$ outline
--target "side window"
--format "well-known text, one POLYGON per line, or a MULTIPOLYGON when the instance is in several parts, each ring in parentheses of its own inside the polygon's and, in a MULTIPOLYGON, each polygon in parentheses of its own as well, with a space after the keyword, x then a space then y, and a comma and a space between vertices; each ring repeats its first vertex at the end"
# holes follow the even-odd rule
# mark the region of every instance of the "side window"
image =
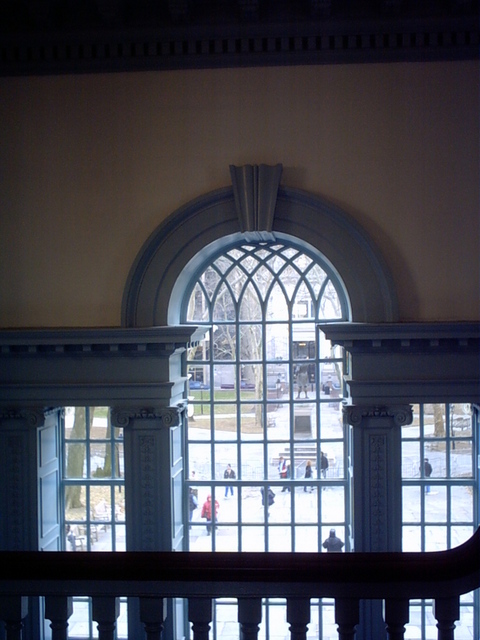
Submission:
MULTIPOLYGON (((478 519, 477 504, 478 500, 477 457, 477 447, 475 423, 471 404, 424 404, 414 405, 414 419, 412 425, 402 428, 403 525, 403 551, 439 551, 459 546, 473 535, 478 519)), ((420 637, 429 637, 436 632, 435 625, 431 618, 432 601, 411 601, 409 629, 420 637)), ((456 628, 472 629, 478 623, 474 611, 478 611, 479 593, 475 592, 463 595, 460 602, 460 618, 456 628)))
POLYGON ((63 477, 62 481, 65 519, 65 550, 70 551, 125 551, 125 510, 123 468, 123 434, 121 429, 111 427, 109 407, 67 407, 65 411, 63 441, 63 477))
MULTIPOLYGON (((109 407, 93 407, 78 406, 65 408, 62 438, 62 494, 64 506, 64 550, 69 551, 125 551, 126 534, 125 529, 124 458, 123 430, 111 427, 109 407)), ((92 622, 91 602, 90 598, 76 597, 73 601, 73 613, 69 621, 69 632, 72 637, 91 638, 97 634, 96 623, 92 622)), ((115 637, 127 637, 127 601, 123 597, 120 602, 120 612, 115 637)))

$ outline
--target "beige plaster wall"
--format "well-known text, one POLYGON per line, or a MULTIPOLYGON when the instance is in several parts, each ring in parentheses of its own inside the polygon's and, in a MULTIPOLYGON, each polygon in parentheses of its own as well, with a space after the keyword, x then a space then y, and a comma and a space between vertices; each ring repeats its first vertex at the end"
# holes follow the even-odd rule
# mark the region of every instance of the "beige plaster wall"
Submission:
POLYGON ((274 68, 190 71, 66 77, 10 78, 0 80, 0 327, 120 325, 122 295, 129 270, 144 241, 166 216, 191 199, 230 183, 229 164, 284 163, 283 184, 320 194, 354 216, 381 248, 398 287, 401 320, 480 320, 479 205, 479 66, 477 62, 274 68))

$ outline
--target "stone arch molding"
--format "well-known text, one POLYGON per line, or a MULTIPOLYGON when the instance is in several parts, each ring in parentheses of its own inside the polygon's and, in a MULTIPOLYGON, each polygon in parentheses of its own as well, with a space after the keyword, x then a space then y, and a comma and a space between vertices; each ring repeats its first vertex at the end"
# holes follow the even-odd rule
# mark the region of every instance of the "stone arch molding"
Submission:
POLYGON ((180 320, 180 303, 185 286, 201 267, 208 256, 243 238, 247 241, 292 238, 319 251, 335 272, 346 291, 350 306, 350 320, 356 322, 393 322, 397 320, 397 296, 391 275, 381 253, 364 231, 349 215, 321 198, 301 190, 280 186, 282 164, 273 166, 261 165, 230 166, 232 185, 203 195, 174 212, 155 230, 142 247, 132 267, 126 284, 122 308, 122 325, 128 327, 142 327, 178 324, 180 320))

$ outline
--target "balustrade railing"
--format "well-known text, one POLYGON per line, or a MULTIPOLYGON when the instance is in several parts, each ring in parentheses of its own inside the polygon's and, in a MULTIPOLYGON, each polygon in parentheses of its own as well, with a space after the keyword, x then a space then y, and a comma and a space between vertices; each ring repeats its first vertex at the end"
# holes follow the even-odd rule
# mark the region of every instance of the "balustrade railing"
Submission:
POLYGON ((0 619, 4 621, 7 640, 20 640, 25 632, 24 622, 28 613, 28 596, 45 596, 45 616, 50 622, 53 640, 65 640, 72 611, 72 597, 91 596, 93 620, 97 623, 99 640, 113 640, 119 611, 119 597, 139 597, 139 614, 147 640, 159 640, 166 620, 167 598, 185 598, 188 602, 188 614, 194 640, 207 640, 212 622, 213 600, 220 597, 236 598, 238 603, 239 637, 243 640, 256 640, 261 622, 263 598, 286 598, 291 640, 305 640, 310 619, 310 599, 334 598, 339 640, 353 640, 359 620, 359 604, 362 599, 383 600, 386 630, 389 640, 401 640, 404 636, 411 599, 433 599, 439 640, 452 640, 459 615, 460 596, 480 587, 480 529, 464 544, 449 551, 429 553, 356 553, 345 554, 277 553, 157 553, 153 552, 85 553, 0 552, 0 619))

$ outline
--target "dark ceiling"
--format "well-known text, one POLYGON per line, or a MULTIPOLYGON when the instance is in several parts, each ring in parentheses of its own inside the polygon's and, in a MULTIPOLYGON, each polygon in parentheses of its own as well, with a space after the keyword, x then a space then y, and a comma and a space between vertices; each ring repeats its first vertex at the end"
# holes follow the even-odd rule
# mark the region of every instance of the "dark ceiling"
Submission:
POLYGON ((155 0, 0 0, 0 75, 14 75, 243 66, 473 59, 479 57, 479 0, 155 0))

